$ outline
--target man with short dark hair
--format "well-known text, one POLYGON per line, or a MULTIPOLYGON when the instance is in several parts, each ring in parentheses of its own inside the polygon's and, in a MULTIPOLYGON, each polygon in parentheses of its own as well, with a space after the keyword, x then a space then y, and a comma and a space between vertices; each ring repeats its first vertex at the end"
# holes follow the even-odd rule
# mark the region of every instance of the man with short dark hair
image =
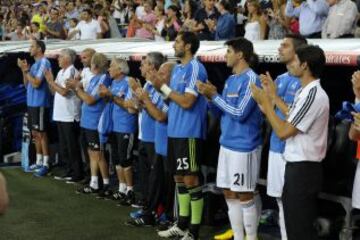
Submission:
MULTIPOLYGON (((286 240, 287 238, 284 217, 283 205, 281 199, 284 182, 284 176, 286 161, 283 156, 283 154, 285 147, 285 142, 278 138, 274 131, 272 132, 270 140, 270 146, 267 179, 267 194, 272 197, 275 197, 278 204, 279 212, 279 223, 282 240, 286 240)), ((301 86, 300 80, 288 72, 278 76, 274 82, 267 71, 266 75, 262 74, 260 77, 263 87, 268 93, 275 105, 275 109, 276 113, 281 119, 285 119, 288 114, 289 109, 294 100, 295 94, 301 86)), ((294 35, 288 34, 283 40, 280 46, 279 51, 280 62, 286 64, 287 68, 295 59, 295 49, 307 43, 306 39, 300 35, 294 35)))
POLYGON ((254 100, 251 96, 250 85, 253 84, 260 86, 260 81, 259 77, 250 67, 254 58, 257 58, 251 42, 244 38, 237 38, 228 41, 224 44, 228 47, 225 55, 227 66, 232 68, 233 74, 226 81, 222 94, 218 94, 215 86, 209 83, 204 83, 198 82, 198 91, 211 101, 209 106, 215 116, 221 118, 221 127, 220 148, 216 183, 218 187, 222 189, 225 197, 228 208, 228 213, 232 229, 234 233, 234 240, 243 240, 245 231, 247 240, 257 240, 257 231, 260 213, 256 205, 255 194, 254 194, 259 174, 262 144, 261 131, 262 118, 260 109, 254 100))
POLYGON ((289 72, 294 76, 299 77, 302 88, 297 91, 294 101, 290 109, 286 120, 283 120, 276 114, 271 100, 265 91, 253 85, 252 86, 252 92, 254 99, 258 102, 277 136, 281 139, 286 141, 285 149, 283 155, 286 161, 285 176, 285 182, 282 195, 282 199, 284 206, 284 212, 287 235, 289 240, 313 240, 318 238, 314 226, 314 222, 317 215, 317 196, 321 189, 322 181, 322 167, 321 162, 326 155, 329 112, 329 99, 326 93, 321 87, 319 78, 324 67, 326 59, 323 50, 315 46, 304 46, 297 49, 295 59, 288 66, 289 72))
POLYGON ((50 18, 46 24, 45 23, 46 28, 44 33, 46 38, 51 39, 65 39, 65 32, 64 25, 59 19, 59 15, 60 13, 58 9, 56 8, 52 8, 50 11, 50 18))
POLYGON ((28 122, 29 128, 30 129, 35 143, 36 153, 36 163, 30 167, 30 170, 36 170, 35 176, 44 176, 48 173, 49 167, 49 155, 47 131, 49 121, 48 117, 49 111, 49 91, 44 74, 46 70, 51 70, 51 65, 48 59, 44 55, 46 48, 44 42, 39 40, 32 40, 30 47, 30 55, 35 58, 35 63, 30 67, 26 60, 18 59, 18 66, 22 71, 24 84, 27 89, 28 122))
POLYGON ((205 67, 198 61, 194 57, 201 43, 195 33, 191 32, 183 32, 178 34, 174 44, 175 56, 179 58, 181 63, 175 66, 171 77, 170 84, 154 84, 155 88, 161 91, 164 96, 169 99, 168 124, 168 159, 173 166, 174 176, 178 193, 179 209, 179 217, 177 223, 167 230, 158 232, 159 236, 168 238, 180 236, 182 240, 193 240, 198 238, 204 203, 202 192, 202 187, 199 178, 200 167, 203 154, 203 143, 206 136, 206 132, 207 104, 205 98, 199 94, 196 85, 197 80, 205 82, 207 78, 207 73, 205 67), (188 226, 190 217, 190 226, 188 226))
POLYGON ((80 40, 94 40, 102 38, 102 33, 101 29, 100 24, 97 20, 93 18, 91 9, 83 9, 81 15, 81 19, 83 20, 79 22, 74 31, 73 31, 69 34, 68 39, 71 39, 75 34, 79 33, 80 35, 80 40))

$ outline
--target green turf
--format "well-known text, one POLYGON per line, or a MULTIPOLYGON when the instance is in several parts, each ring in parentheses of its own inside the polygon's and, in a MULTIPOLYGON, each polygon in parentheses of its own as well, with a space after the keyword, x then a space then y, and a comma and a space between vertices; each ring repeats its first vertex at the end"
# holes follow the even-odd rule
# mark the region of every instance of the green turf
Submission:
MULTIPOLYGON (((117 207, 115 201, 96 199, 94 195, 75 194, 77 185, 70 185, 63 182, 54 180, 52 177, 38 178, 33 177, 31 173, 23 173, 20 168, 6 168, 1 170, 7 179, 8 189, 10 196, 10 206, 6 214, 0 217, 0 240, 109 240, 155 240, 159 239, 154 228, 148 227, 140 228, 127 226, 123 224, 128 220, 129 212, 135 209, 128 207, 117 207)), ((200 236, 202 240, 212 239, 216 230, 212 227, 203 226, 201 232, 200 236)), ((273 239, 262 236, 262 240, 273 239)))
POLYGON ((158 239, 154 228, 138 228, 126 226, 123 224, 127 219, 132 208, 122 207, 117 207, 115 202, 96 199, 94 196, 79 195, 75 193, 76 186, 66 184, 62 182, 54 180, 49 177, 45 178, 36 178, 29 174, 24 173, 19 169, 3 169, 2 171, 7 179, 11 202, 9 210, 5 215, 0 217, 0 239, 3 240, 26 240, 71 240, 94 239, 104 240, 119 239, 138 239, 151 240, 158 239))

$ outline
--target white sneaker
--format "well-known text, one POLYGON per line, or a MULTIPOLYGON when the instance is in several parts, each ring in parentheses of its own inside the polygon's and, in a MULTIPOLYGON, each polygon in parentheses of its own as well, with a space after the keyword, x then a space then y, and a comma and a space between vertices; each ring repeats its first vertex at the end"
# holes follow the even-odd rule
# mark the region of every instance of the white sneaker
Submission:
POLYGON ((186 232, 180 229, 177 225, 178 224, 174 224, 173 226, 168 229, 163 231, 159 231, 158 234, 161 237, 166 238, 181 237, 185 236, 186 232))
POLYGON ((194 236, 189 232, 185 232, 187 233, 180 239, 183 240, 195 240, 194 236))

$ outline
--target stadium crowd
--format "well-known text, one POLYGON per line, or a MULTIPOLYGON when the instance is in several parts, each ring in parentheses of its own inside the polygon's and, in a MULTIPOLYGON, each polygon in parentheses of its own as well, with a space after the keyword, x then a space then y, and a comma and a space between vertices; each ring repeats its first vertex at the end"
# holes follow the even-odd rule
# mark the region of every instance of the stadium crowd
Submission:
POLYGON ((70 40, 83 39, 116 38, 122 37, 148 39, 159 41, 170 41, 174 40, 178 32, 183 30, 195 32, 201 40, 225 40, 238 36, 242 36, 251 41, 267 39, 281 39, 288 33, 300 34, 308 38, 351 38, 360 36, 359 23, 358 19, 360 6, 360 1, 344 0, 295 0, 291 1, 279 0, 204 0, 200 1, 190 0, 74 0, 67 1, 57 0, 36 1, 31 0, 3 0, 0 12, 0 35, 2 40, 51 39, 65 39, 70 40))

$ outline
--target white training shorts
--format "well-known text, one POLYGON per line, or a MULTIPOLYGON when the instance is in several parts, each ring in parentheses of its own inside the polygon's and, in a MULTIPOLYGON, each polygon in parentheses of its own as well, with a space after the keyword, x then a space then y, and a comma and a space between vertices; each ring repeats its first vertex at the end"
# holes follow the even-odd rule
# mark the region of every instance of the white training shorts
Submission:
POLYGON ((222 145, 220 148, 218 165, 217 172, 217 187, 230 190, 236 192, 252 192, 255 190, 259 175, 260 164, 261 158, 261 147, 257 148, 251 152, 243 152, 235 151, 225 148, 222 145))
POLYGON ((283 188, 284 184, 285 170, 286 162, 283 156, 283 154, 271 151, 270 150, 268 159, 267 184, 267 194, 272 197, 279 198, 282 196, 283 188))
POLYGON ((360 209, 360 165, 358 162, 357 166, 355 176, 353 187, 352 202, 353 209, 354 208, 360 209))

